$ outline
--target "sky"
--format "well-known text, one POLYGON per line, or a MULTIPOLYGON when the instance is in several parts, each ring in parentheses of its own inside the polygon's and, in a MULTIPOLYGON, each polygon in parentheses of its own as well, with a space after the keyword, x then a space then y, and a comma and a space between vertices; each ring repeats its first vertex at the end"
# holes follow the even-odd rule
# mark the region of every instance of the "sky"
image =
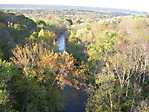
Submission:
POLYGON ((139 11, 144 11, 149 12, 149 0, 0 0, 0 4, 38 4, 55 5, 63 5, 80 6, 97 7, 111 8, 126 9, 134 10, 139 11))

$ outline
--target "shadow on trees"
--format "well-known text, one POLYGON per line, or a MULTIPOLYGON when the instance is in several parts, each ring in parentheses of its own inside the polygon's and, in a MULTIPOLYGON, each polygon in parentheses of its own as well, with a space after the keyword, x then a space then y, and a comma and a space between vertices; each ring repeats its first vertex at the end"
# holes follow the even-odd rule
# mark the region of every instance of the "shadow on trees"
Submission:
POLYGON ((11 55, 11 49, 15 47, 17 43, 18 44, 22 44, 25 43, 25 39, 30 36, 33 32, 37 30, 37 25, 33 20, 28 18, 23 15, 16 14, 10 13, 5 13, 1 11, 0 14, 0 50, 1 54, 0 56, 6 59, 8 59, 11 55))

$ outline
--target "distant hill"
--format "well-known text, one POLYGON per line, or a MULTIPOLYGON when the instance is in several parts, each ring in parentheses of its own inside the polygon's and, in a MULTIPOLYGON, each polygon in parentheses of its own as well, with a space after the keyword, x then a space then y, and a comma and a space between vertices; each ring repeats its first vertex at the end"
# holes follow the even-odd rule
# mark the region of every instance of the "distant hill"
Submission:
POLYGON ((147 12, 135 11, 128 10, 124 9, 119 9, 109 8, 93 7, 89 7, 73 6, 57 5, 35 5, 19 4, 20 5, 16 4, 0 4, 0 9, 22 9, 20 10, 25 9, 53 9, 60 10, 64 10, 68 9, 67 10, 71 9, 80 10, 93 11, 101 13, 107 13, 105 14, 110 13, 115 13, 115 15, 131 15, 129 14, 133 15, 131 14, 136 15, 148 15, 148 13, 147 12))

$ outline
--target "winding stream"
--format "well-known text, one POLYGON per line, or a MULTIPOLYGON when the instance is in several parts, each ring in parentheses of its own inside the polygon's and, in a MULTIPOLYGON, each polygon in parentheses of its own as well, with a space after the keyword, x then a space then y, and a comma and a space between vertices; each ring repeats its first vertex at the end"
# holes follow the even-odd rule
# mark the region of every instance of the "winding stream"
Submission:
POLYGON ((67 34, 67 32, 62 32, 58 38, 57 42, 58 48, 58 49, 60 52, 64 52, 65 51, 65 47, 66 47, 65 41, 67 34))
MULTIPOLYGON (((84 112, 85 110, 85 105, 87 97, 86 92, 83 90, 77 90, 74 88, 69 86, 65 86, 63 92, 62 90, 62 94, 64 98, 64 104, 65 102, 64 108, 64 112, 84 112)), ((64 52, 66 48, 66 41, 65 41, 67 37, 67 32, 63 32, 63 34, 62 32, 58 38, 57 43, 59 52, 64 52)))

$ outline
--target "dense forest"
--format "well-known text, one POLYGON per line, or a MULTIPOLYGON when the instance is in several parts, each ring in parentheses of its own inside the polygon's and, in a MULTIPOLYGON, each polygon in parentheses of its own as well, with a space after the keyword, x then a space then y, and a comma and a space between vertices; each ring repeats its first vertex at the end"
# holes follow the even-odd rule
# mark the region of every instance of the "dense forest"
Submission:
MULTIPOLYGON (((145 16, 121 16, 109 18, 102 18, 96 21, 92 20, 83 16, 83 22, 81 17, 72 19, 67 17, 49 16, 46 18, 34 18, 18 13, 13 13, 2 11, 0 11, 0 112, 66 112, 65 105, 67 98, 63 93, 65 87, 70 87, 77 91, 85 91, 86 99, 84 109, 80 112, 149 112, 149 17, 145 16), (57 42, 60 36, 64 32, 68 32, 65 39, 66 47, 64 51, 59 51, 58 44, 57 42)), ((72 95, 68 98, 74 97, 72 95)))

